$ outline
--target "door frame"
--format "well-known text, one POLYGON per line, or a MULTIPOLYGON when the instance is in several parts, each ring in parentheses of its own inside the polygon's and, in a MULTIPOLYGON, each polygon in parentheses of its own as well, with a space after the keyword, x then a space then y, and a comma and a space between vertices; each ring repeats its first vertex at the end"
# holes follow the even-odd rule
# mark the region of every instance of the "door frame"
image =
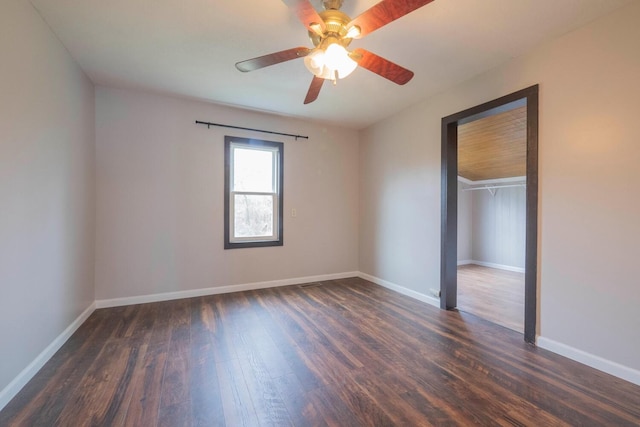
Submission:
POLYGON ((526 232, 525 255, 525 287, 524 340, 535 345, 537 315, 538 203, 538 128, 539 84, 521 90, 443 118, 441 123, 442 165, 442 188, 441 201, 442 205, 441 222, 441 266, 440 305, 442 309, 451 310, 457 307, 457 254, 458 166, 458 134, 457 130, 459 122, 470 117, 524 98, 527 104, 526 155, 526 232))

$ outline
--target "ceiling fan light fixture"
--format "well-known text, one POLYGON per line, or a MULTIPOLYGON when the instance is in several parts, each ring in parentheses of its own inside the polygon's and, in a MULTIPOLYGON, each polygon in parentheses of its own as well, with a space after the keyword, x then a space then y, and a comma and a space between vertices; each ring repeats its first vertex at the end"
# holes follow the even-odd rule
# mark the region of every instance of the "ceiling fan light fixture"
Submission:
POLYGON ((335 81, 336 77, 342 79, 351 74, 357 67, 358 63, 349 57, 349 52, 343 46, 338 43, 331 43, 324 50, 321 46, 317 48, 304 58, 305 65, 311 73, 318 77, 335 81))
POLYGON ((308 55, 304 57, 304 62, 307 69, 313 74, 321 78, 325 62, 324 58, 325 54, 323 49, 317 48, 311 51, 308 55))
POLYGON ((325 52, 325 66, 331 70, 337 71, 339 79, 344 78, 351 74, 356 68, 358 64, 349 57, 349 52, 341 45, 337 43, 333 43, 328 46, 325 52))
POLYGON ((351 26, 347 31, 345 38, 351 38, 351 39, 359 37, 361 33, 361 29, 359 26, 355 25, 353 26, 351 26))

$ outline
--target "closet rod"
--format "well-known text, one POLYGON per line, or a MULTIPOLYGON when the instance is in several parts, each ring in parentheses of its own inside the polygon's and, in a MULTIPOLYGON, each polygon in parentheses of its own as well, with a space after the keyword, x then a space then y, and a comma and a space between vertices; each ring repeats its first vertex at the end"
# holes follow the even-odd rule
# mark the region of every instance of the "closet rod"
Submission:
POLYGON ((222 127, 236 129, 252 131, 258 132, 278 135, 291 137, 297 140, 300 138, 309 140, 309 136, 291 134, 271 131, 251 128, 223 124, 208 122, 198 121, 196 120, 195 124, 201 124, 205 125, 209 128, 212 126, 222 127))
POLYGON ((511 184, 509 185, 498 185, 478 187, 466 188, 462 188, 462 191, 486 190, 513 187, 524 187, 527 185, 525 184, 511 184))

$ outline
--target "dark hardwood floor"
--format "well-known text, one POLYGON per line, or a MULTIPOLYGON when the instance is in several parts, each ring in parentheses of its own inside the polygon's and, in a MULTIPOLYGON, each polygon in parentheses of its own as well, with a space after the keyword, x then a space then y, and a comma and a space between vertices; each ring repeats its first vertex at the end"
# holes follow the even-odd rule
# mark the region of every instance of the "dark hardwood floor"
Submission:
POLYGON ((458 285, 458 293, 457 308, 461 311, 467 312, 518 332, 524 333, 524 290, 525 286, 524 273, 515 272, 469 264, 459 266, 457 275, 458 285))
POLYGON ((490 425, 547 426, 640 425, 640 387, 524 343, 521 334, 464 313, 443 311, 356 278, 324 282, 316 286, 296 286, 97 310, 0 414, 0 426, 203 426, 224 425, 363 426, 490 425))

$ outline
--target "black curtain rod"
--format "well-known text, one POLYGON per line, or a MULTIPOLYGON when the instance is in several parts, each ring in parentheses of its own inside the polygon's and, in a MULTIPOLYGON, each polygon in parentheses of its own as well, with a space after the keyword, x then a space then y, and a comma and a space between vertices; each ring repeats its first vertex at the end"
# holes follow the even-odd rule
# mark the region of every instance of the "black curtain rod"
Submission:
POLYGON ((195 124, 200 124, 207 125, 208 128, 215 126, 236 129, 245 130, 278 135, 286 136, 294 138, 297 140, 300 138, 309 140, 309 136, 298 135, 271 131, 242 127, 215 123, 199 121, 196 120, 195 124))

